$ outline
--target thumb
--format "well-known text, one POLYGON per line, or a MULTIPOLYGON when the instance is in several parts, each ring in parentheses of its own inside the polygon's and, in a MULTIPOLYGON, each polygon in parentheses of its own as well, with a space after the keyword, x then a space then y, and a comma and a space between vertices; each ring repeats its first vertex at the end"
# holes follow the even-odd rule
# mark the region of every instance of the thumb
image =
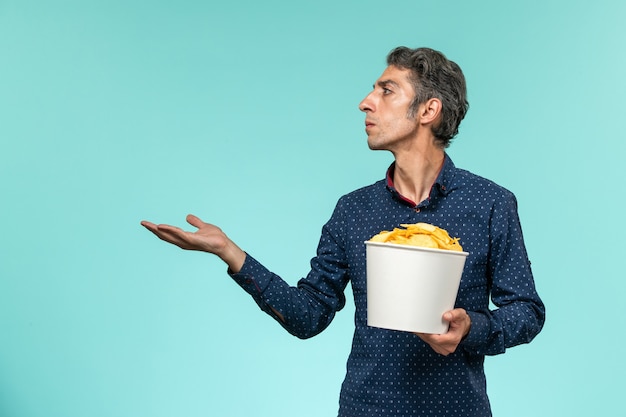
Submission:
POLYGON ((193 226, 197 228, 199 228, 204 225, 204 223, 201 219, 196 216, 192 214, 188 214, 186 218, 186 221, 193 226))
POLYGON ((465 312, 463 309, 456 309, 445 312, 443 316, 443 319, 449 322, 450 322, 464 318, 465 312))

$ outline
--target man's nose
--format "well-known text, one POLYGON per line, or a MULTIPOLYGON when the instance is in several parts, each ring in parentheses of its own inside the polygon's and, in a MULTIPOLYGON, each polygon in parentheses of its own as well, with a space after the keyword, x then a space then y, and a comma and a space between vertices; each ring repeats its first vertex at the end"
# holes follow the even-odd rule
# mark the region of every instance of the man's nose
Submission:
POLYGON ((359 106, 359 110, 363 111, 364 112, 370 111, 374 111, 375 107, 372 99, 371 96, 372 93, 370 93, 360 102, 359 106))

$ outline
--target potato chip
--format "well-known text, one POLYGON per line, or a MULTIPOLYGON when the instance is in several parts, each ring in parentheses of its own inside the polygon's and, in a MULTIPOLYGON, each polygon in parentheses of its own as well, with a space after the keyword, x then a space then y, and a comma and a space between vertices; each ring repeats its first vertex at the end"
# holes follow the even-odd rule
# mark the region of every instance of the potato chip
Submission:
POLYGON ((458 238, 451 238, 447 231, 431 224, 421 222, 413 224, 400 224, 405 229, 395 228, 391 231, 383 231, 371 238, 370 242, 378 242, 400 244, 457 251, 463 251, 458 238))
POLYGON ((431 236, 424 234, 416 234, 407 239, 406 244, 416 246, 434 248, 439 248, 438 242, 431 236))
POLYGON ((388 231, 384 231, 374 236, 370 239, 370 241, 375 242, 385 242, 387 239, 393 232, 388 231))

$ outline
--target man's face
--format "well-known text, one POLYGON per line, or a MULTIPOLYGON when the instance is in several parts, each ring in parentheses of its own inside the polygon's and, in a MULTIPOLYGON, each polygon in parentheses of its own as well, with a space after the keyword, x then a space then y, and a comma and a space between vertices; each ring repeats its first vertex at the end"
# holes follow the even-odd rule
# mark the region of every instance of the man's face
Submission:
POLYGON ((419 124, 416 117, 409 117, 409 107, 415 95, 413 86, 409 79, 410 71, 389 65, 376 82, 372 91, 363 99, 358 108, 366 114, 365 126, 368 137, 368 146, 374 150, 387 150, 394 151, 410 145, 417 132, 419 124))

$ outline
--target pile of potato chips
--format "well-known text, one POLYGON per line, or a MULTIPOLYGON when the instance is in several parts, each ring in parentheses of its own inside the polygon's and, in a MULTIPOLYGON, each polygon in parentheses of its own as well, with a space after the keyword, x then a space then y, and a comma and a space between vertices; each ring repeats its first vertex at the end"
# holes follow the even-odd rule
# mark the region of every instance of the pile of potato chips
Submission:
POLYGON ((396 228, 392 231, 383 231, 370 239, 371 242, 378 242, 400 244, 457 251, 462 251, 462 247, 459 243, 459 238, 451 238, 446 230, 427 223, 418 223, 414 224, 400 224, 405 229, 396 228))

